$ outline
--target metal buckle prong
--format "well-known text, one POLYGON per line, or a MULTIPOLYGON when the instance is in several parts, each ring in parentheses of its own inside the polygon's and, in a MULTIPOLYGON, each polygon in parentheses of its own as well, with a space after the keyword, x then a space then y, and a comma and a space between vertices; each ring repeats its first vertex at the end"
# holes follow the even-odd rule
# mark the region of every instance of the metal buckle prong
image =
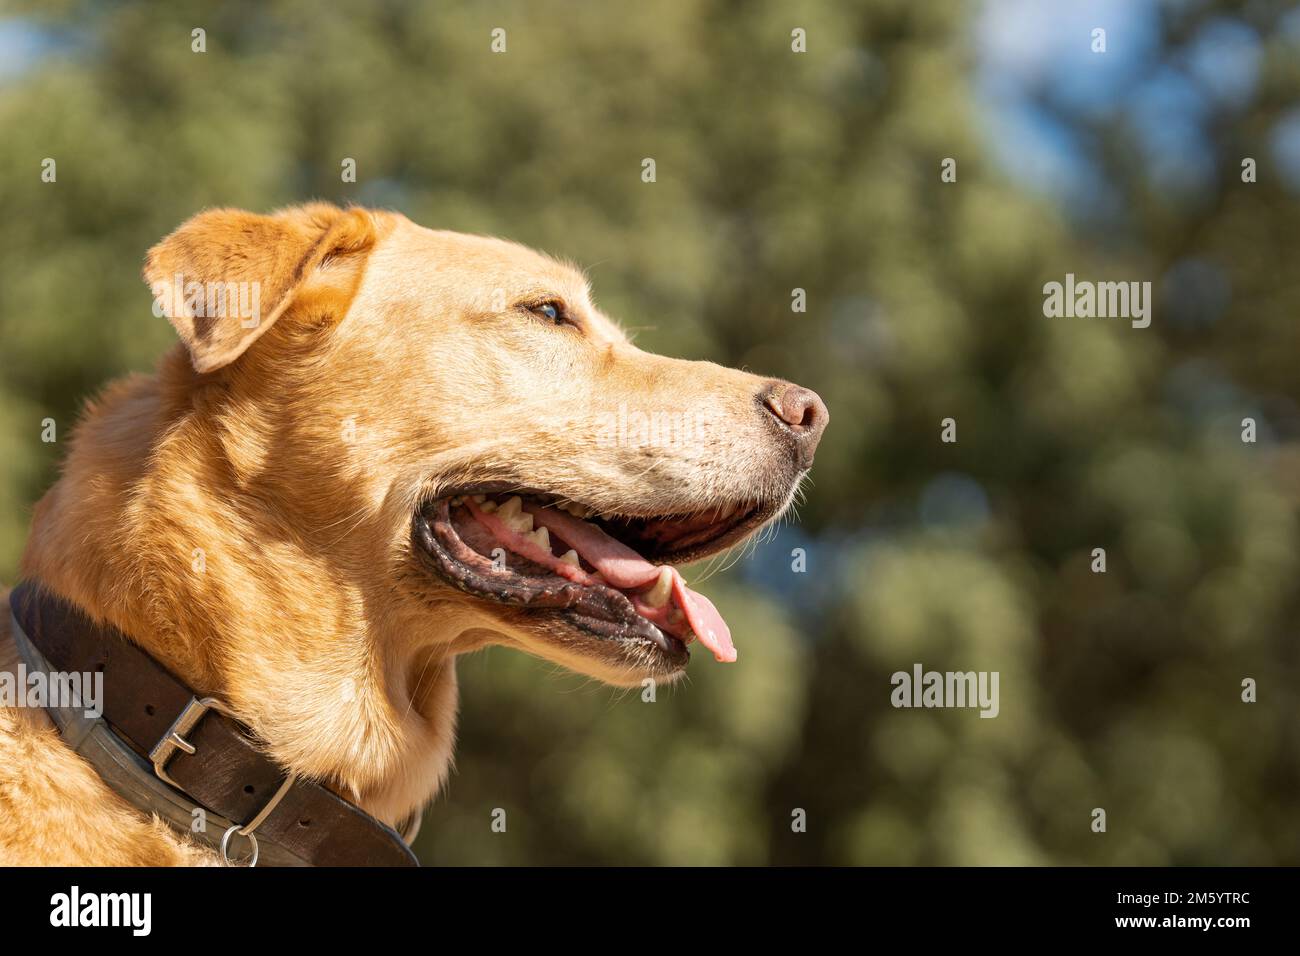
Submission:
POLYGON ((189 755, 195 754, 195 748, 185 737, 209 710, 215 710, 228 716, 234 717, 228 707, 220 701, 211 697, 200 699, 192 697, 190 701, 173 722, 168 730, 150 752, 149 756, 153 764, 155 774, 166 783, 178 790, 184 789, 166 773, 166 767, 168 762, 179 749, 189 755))

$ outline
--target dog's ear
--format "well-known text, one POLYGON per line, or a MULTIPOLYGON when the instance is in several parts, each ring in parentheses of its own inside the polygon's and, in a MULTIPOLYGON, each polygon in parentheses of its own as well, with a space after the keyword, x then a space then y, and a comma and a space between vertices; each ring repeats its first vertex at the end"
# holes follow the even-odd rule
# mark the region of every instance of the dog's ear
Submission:
POLYGON ((149 251, 143 273, 155 297, 155 310, 168 318, 189 351, 194 368, 201 373, 216 370, 235 360, 284 313, 325 262, 334 257, 367 251, 375 242, 375 219, 364 209, 342 210, 326 203, 313 203, 262 216, 237 209, 212 209, 193 216, 149 251))

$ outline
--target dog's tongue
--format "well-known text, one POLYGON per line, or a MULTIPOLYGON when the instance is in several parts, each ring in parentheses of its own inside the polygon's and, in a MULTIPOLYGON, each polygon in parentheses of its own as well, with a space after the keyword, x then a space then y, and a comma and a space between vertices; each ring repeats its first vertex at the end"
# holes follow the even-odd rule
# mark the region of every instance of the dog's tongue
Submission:
POLYGON ((673 568, 673 598, 685 615, 692 629, 704 645, 712 651, 719 662, 736 662, 737 652, 732 642, 728 626, 716 608, 707 597, 689 589, 679 572, 673 568))
MULTIPOLYGON (((661 568, 649 562, 635 551, 607 534, 596 525, 553 508, 542 508, 526 504, 524 509, 533 515, 536 523, 546 527, 566 542, 613 586, 621 590, 648 586, 659 577, 661 568)), ((708 598, 689 589, 677 568, 672 568, 672 596, 695 634, 720 662, 734 662, 738 657, 728 627, 720 614, 708 598)))

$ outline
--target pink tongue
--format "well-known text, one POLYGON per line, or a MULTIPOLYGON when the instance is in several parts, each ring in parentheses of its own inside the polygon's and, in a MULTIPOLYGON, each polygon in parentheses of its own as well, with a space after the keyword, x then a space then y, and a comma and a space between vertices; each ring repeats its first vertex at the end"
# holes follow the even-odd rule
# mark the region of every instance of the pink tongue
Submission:
MULTIPOLYGON (((653 565, 633 550, 605 533, 595 525, 553 508, 543 508, 525 502, 524 510, 533 515, 535 523, 543 526, 566 542, 613 586, 620 589, 644 587, 654 582, 659 576, 660 566, 653 565)), ((678 571, 673 567, 672 596, 696 635, 720 662, 734 662, 738 657, 727 625, 713 604, 704 596, 689 589, 678 571)))
POLYGON ((689 589, 678 571, 674 567, 672 588, 674 599, 685 615, 692 629, 704 645, 712 651, 719 662, 736 662, 737 652, 732 642, 728 626, 716 608, 707 597, 689 589))

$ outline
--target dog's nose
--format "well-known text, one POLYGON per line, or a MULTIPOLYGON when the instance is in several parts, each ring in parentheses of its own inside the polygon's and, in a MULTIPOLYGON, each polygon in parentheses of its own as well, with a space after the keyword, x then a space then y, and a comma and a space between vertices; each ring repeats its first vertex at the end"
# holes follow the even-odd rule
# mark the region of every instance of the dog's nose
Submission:
POLYGON ((811 465, 816 447, 829 420, 829 413, 822 399, 812 390, 784 382, 773 382, 760 395, 763 406, 775 417, 782 428, 794 438, 796 451, 802 469, 811 465))

